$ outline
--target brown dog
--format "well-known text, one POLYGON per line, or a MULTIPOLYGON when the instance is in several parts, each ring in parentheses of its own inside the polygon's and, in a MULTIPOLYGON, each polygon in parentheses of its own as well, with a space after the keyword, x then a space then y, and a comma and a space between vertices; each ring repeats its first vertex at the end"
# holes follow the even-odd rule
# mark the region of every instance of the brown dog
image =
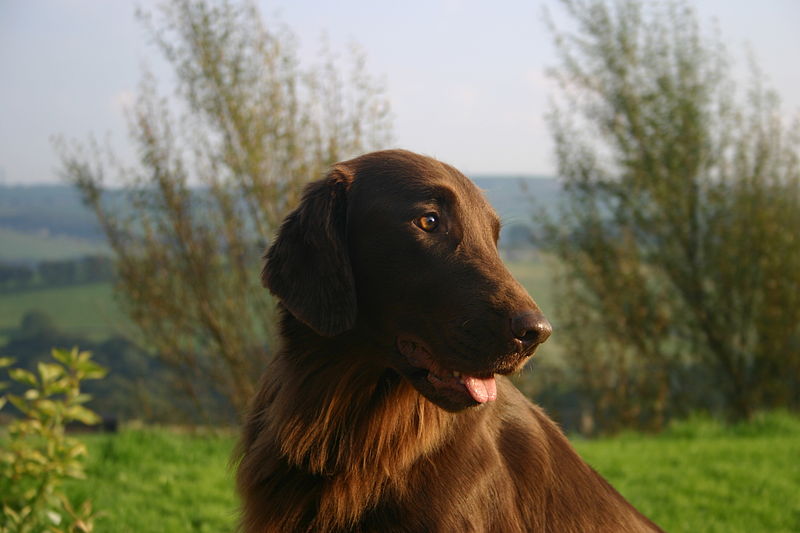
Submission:
POLYGON ((242 527, 247 533, 286 532, 613 532, 660 531, 578 457, 557 426, 503 377, 520 369, 550 333, 550 326, 526 291, 513 279, 500 260, 496 245, 501 224, 481 192, 457 170, 435 160, 405 151, 376 152, 335 165, 327 177, 308 186, 300 206, 287 217, 267 255, 262 280, 280 301, 283 348, 275 357, 252 404, 239 447, 238 488, 244 503, 242 527))

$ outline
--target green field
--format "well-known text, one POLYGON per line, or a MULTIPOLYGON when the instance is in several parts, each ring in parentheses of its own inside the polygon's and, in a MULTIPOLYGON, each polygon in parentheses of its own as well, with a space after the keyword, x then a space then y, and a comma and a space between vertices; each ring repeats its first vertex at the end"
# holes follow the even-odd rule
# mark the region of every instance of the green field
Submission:
POLYGON ((576 447, 584 458, 608 479, 638 508, 669 532, 717 532, 721 533, 800 532, 800 419, 777 413, 757 418, 753 423, 726 428, 710 420, 676 423, 662 435, 652 437, 630 434, 611 439, 575 442, 576 447))
POLYGON ((553 291, 551 278, 549 270, 550 264, 537 257, 532 257, 531 259, 523 261, 517 260, 507 260, 506 264, 512 274, 526 289, 546 315, 552 315, 553 311, 553 291))
POLYGON ((63 235, 51 235, 45 231, 34 233, 26 233, 7 228, 0 227, 0 261, 37 260, 50 260, 78 258, 85 255, 108 254, 108 247, 101 242, 63 235))
POLYGON ((85 436, 90 455, 87 471, 88 479, 71 483, 68 487, 70 495, 80 500, 91 498, 95 509, 101 512, 96 524, 96 531, 128 533, 232 532, 236 514, 236 501, 228 462, 234 441, 233 436, 194 436, 167 430, 143 429, 128 429, 116 435, 97 435, 85 436))
MULTIPOLYGON (((613 438, 575 441, 577 449, 589 462, 639 508, 669 532, 708 532, 743 533, 800 531, 800 418, 777 413, 759 417, 752 423, 727 428, 706 420, 677 423, 660 436, 628 434, 613 438)), ((227 463, 234 440, 233 435, 196 436, 155 429, 128 429, 117 435, 96 435, 83 437, 90 447, 89 481, 72 483, 69 490, 73 496, 92 498, 96 507, 104 513, 96 525, 99 532, 230 532, 235 520, 236 503, 227 463)))
POLYGON ((557 321, 555 315, 554 303, 555 297, 551 273, 554 262, 543 260, 537 253, 525 260, 512 260, 506 259, 505 263, 514 277, 522 284, 554 326, 554 333, 542 347, 537 352, 539 361, 543 361, 550 365, 558 365, 562 359, 563 347, 557 321))
POLYGON ((117 332, 125 333, 130 330, 130 323, 126 316, 122 313, 113 296, 113 289, 110 283, 103 282, 82 285, 5 293, 0 294, 0 344, 10 332, 18 327, 22 318, 28 311, 37 310, 43 311, 52 317, 60 330, 70 333, 83 335, 95 340, 102 340, 117 332))

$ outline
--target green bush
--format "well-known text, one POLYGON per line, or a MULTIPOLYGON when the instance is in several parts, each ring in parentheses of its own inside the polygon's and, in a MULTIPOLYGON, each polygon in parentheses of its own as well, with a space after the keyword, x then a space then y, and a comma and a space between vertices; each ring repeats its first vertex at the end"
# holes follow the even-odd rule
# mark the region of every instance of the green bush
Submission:
MULTIPOLYGON (((85 479, 83 460, 87 454, 85 445, 78 440, 65 436, 65 425, 75 421, 90 425, 99 423, 99 416, 82 405, 91 398, 79 389, 83 380, 102 378, 107 371, 92 361, 90 353, 73 350, 51 350, 56 363, 38 363, 38 375, 22 368, 13 368, 8 371, 9 377, 26 389, 20 394, 5 394, 0 397, 0 410, 9 402, 20 411, 22 416, 13 420, 0 440, 0 500, 2 507, 0 518, 0 533, 79 532, 92 532, 95 515, 90 499, 77 504, 68 500, 61 486, 66 479, 85 479)), ((9 367, 14 361, 9 358, 0 358, 0 367, 9 367)), ((0 389, 7 389, 9 383, 0 383, 0 389)))

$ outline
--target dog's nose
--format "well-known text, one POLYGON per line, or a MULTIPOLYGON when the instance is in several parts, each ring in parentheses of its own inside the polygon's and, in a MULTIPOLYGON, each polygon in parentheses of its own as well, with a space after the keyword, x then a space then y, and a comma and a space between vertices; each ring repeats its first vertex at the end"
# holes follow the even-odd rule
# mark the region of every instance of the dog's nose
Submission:
POLYGON ((512 334, 523 344, 524 348, 543 343, 548 339, 552 332, 552 326, 540 311, 530 311, 519 314, 511 319, 511 326, 512 334))

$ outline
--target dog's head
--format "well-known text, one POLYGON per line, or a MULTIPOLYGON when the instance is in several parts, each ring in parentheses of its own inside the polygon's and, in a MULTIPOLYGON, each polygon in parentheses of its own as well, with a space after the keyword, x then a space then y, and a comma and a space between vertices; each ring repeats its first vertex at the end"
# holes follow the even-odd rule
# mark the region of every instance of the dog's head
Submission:
POLYGON ((492 400, 497 396, 494 374, 508 374, 520 369, 538 346, 550 336, 551 327, 529 295, 509 273, 498 255, 499 219, 479 189, 456 169, 433 159, 404 151, 381 151, 335 165, 327 177, 308 186, 299 207, 288 216, 268 252, 262 278, 265 285, 279 298, 288 312, 322 336, 334 337, 357 327, 369 333, 391 356, 375 363, 393 368, 429 400, 445 409, 455 411, 492 400))

